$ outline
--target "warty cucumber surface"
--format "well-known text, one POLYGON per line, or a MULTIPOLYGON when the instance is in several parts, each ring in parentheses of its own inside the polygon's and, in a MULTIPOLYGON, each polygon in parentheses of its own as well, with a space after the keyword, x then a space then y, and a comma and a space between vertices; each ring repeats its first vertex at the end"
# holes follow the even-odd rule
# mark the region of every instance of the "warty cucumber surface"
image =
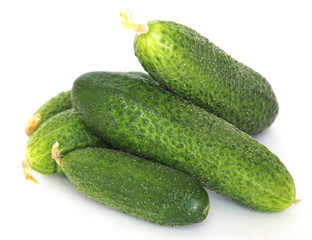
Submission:
POLYGON ((105 205, 144 220, 162 225, 175 226, 180 226, 193 224, 201 222, 207 217, 209 206, 209 201, 208 194, 202 186, 196 183, 188 176, 181 172, 155 162, 149 161, 131 154, 115 150, 96 148, 86 148, 73 151, 63 157, 61 161, 61 166, 67 177, 79 191, 92 199, 97 201, 105 205))
POLYGON ((116 72, 92 72, 81 75, 74 83, 72 90, 72 102, 74 107, 90 127, 107 141, 117 147, 140 155, 148 159, 157 161, 192 175, 206 187, 240 203, 250 208, 263 211, 280 211, 290 206, 294 201, 296 195, 294 182, 289 172, 279 158, 264 146, 248 135, 227 122, 176 95, 169 92, 158 86, 155 81, 128 73, 116 72))
POLYGON ((153 21, 146 24, 147 33, 138 33, 135 38, 134 45, 135 53, 143 67, 152 77, 162 85, 191 101, 197 105, 222 118, 249 134, 258 134, 270 126, 274 121, 277 116, 279 108, 277 100, 273 90, 269 83, 262 75, 234 59, 228 54, 216 46, 205 37, 193 30, 183 25, 174 22, 166 21, 153 21))

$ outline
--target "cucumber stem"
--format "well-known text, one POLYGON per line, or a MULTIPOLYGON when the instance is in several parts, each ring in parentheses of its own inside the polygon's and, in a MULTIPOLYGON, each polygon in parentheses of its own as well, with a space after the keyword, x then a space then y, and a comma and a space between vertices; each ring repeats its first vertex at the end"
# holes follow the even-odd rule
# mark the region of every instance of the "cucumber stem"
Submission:
POLYGON ((60 167, 61 165, 61 157, 62 155, 60 154, 62 150, 63 149, 59 150, 58 147, 59 149, 59 144, 57 141, 53 144, 51 152, 51 156, 56 162, 60 167))
POLYGON ((27 180, 30 180, 37 184, 38 184, 37 180, 33 177, 31 173, 31 169, 27 160, 28 159, 23 159, 22 161, 23 171, 24 175, 27 180))
POLYGON ((299 204, 301 201, 301 199, 296 199, 294 202, 295 205, 299 204))
POLYGON ((27 136, 30 136, 38 125, 41 119, 41 115, 38 113, 36 114, 34 114, 33 117, 28 120, 27 125, 25 129, 25 132, 27 136))
POLYGON ((134 22, 132 17, 132 13, 130 11, 130 18, 128 18, 127 14, 128 13, 122 10, 120 13, 120 15, 122 18, 122 25, 127 29, 131 29, 138 33, 142 33, 144 34, 148 32, 149 30, 149 29, 148 25, 144 24, 137 24, 134 22))

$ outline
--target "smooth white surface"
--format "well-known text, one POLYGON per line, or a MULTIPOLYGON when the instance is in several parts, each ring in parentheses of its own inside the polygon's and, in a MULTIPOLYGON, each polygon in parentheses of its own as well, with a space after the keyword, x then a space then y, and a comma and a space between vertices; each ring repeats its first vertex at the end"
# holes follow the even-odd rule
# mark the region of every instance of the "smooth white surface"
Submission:
POLYGON ((0 216, 1 222, 0 239, 145 239, 179 240, 190 239, 312 239, 311 152, 312 120, 311 115, 312 65, 311 30, 312 16, 309 1, 161 1, 92 1, 33 1, 11 1, 0 1, 0 42, 1 166, 1 193, 0 216), (66 178, 36 174, 38 185, 24 179, 21 166, 27 139, 23 131, 28 119, 37 108, 48 99, 60 92, 71 88, 73 82, 79 75, 89 71, 139 71, 143 69, 134 55, 133 45, 134 33, 121 27, 119 13, 121 9, 132 11, 135 21, 143 23, 154 19, 171 20, 184 24, 196 30, 237 59, 264 75, 275 90, 280 106, 280 113, 272 127, 255 138, 279 156, 291 173, 295 181, 297 189, 297 197, 301 202, 280 213, 261 213, 244 208, 209 191, 211 206, 208 218, 201 224, 185 227, 172 228, 159 226, 142 221, 107 208, 88 199, 74 189, 66 178))

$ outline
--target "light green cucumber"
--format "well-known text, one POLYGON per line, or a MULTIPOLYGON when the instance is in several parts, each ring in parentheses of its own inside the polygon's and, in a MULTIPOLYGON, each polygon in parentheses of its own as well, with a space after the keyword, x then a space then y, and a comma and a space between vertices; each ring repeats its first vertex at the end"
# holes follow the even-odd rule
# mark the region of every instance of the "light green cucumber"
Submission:
POLYGON ((203 187, 196 183, 188 176, 176 170, 160 164, 123 152, 111 149, 91 148, 86 148, 73 151, 62 158, 61 162, 61 166, 67 177, 80 192, 93 199, 107 206, 136 217, 145 220, 162 225, 175 226, 180 226, 193 224, 201 222, 207 217, 209 206, 208 194, 203 187))
MULTIPOLYGON (((80 117, 76 111, 72 108, 59 113, 45 121, 30 137, 27 143, 25 155, 30 168, 42 174, 49 175, 56 173, 57 167, 55 162, 51 155, 53 146, 57 141, 59 145, 58 149, 62 155, 79 148, 88 147, 106 147, 109 145, 103 141, 89 129, 85 123, 80 117)), ((62 175, 61 171, 57 172, 62 175)))
POLYGON ((81 76, 74 82, 72 92, 72 104, 88 125, 108 142, 121 149, 141 155, 145 158, 160 162, 189 174, 202 183, 205 187, 236 201, 250 208, 262 211, 279 211, 287 208, 294 202, 296 193, 293 179, 283 163, 267 148, 248 135, 222 119, 185 100, 181 97, 173 94, 164 89, 159 87, 157 83, 147 78, 137 77, 132 74, 117 72, 91 72, 81 76))
POLYGON ((191 101, 197 105, 222 118, 249 134, 258 134, 270 126, 276 118, 279 110, 277 99, 271 86, 267 80, 260 74, 235 59, 215 45, 206 38, 195 31, 183 25, 174 22, 166 21, 152 21, 144 25, 140 25, 135 30, 139 32, 135 37, 134 46, 135 53, 143 67, 155 80, 165 87, 191 101))
POLYGON ((51 117, 65 110, 72 108, 71 99, 71 92, 69 89, 68 91, 62 92, 53 97, 40 107, 28 121, 27 125, 25 129, 26 135, 29 136, 35 131, 37 130, 42 123, 51 117))

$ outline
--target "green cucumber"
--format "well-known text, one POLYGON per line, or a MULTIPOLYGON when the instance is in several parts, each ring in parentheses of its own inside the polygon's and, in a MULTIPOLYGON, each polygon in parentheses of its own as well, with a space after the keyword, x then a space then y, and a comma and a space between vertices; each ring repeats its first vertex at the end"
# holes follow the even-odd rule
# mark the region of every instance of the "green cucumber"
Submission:
POLYGON ((243 64, 234 59, 203 36, 191 29, 183 25, 168 21, 153 21, 146 24, 135 37, 134 45, 135 53, 143 67, 157 82, 201 107, 214 114, 226 120, 245 132, 249 134, 258 134, 270 126, 276 118, 279 110, 277 99, 269 82, 260 74, 243 64))
MULTIPOLYGON (((31 135, 27 143, 25 155, 30 168, 42 174, 49 175, 56 173, 57 167, 55 162, 51 155, 52 147, 57 141, 59 144, 59 149, 61 149, 61 154, 65 154, 76 149, 86 147, 106 147, 109 145, 91 131, 75 110, 73 108, 64 111, 50 118, 43 123, 38 130, 31 135)), ((57 172, 62 175, 62 172, 57 172)))
POLYGON ((113 72, 91 72, 80 76, 73 84, 72 95, 72 102, 74 107, 90 127, 110 143, 121 149, 135 153, 151 160, 157 161, 191 175, 199 181, 206 187, 240 203, 250 208, 263 211, 280 211, 290 206, 294 201, 296 193, 293 180, 289 172, 279 158, 264 146, 248 135, 222 119, 185 100, 181 97, 171 93, 164 89, 159 87, 157 83, 147 78, 139 77, 127 73, 113 72))
POLYGON ((29 119, 27 125, 25 129, 26 135, 29 136, 37 129, 38 129, 41 124, 51 117, 59 113, 68 109, 72 108, 71 99, 71 92, 69 89, 68 91, 59 93, 44 104, 34 113, 33 117, 29 119))
POLYGON ((209 200, 208 195, 204 188, 195 182, 188 176, 176 170, 160 164, 123 152, 111 149, 91 148, 86 148, 73 151, 62 158, 61 162, 61 166, 67 177, 79 191, 91 198, 107 206, 136 217, 145 220, 162 225, 179 226, 188 225, 202 222, 207 216, 209 208, 209 200))

